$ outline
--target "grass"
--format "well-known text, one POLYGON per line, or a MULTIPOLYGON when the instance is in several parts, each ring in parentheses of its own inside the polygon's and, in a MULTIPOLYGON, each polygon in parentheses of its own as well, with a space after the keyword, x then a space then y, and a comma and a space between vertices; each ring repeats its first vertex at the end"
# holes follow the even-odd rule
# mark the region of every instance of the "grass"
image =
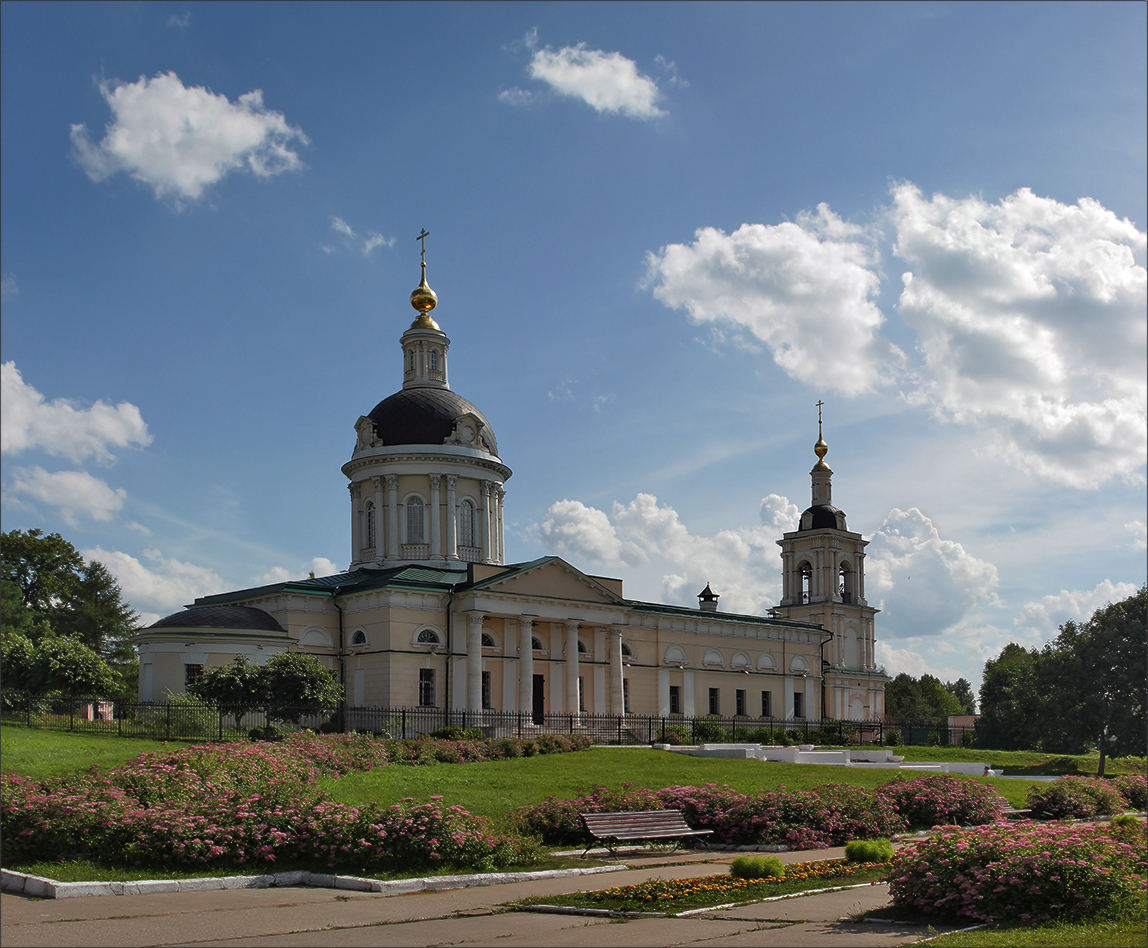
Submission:
POLYGON ((155 740, 32 729, 7 724, 0 728, 0 771, 35 778, 55 776, 79 770, 88 770, 93 764, 105 769, 119 765, 145 752, 162 750, 165 746, 164 742, 155 740))
POLYGON ((1148 943, 1148 926, 1142 916, 1138 919, 1133 918, 1085 923, 1056 923, 1026 926, 993 925, 972 931, 947 935, 932 939, 928 944, 942 948, 1141 948, 1148 943))
POLYGON ((691 909, 736 903, 744 904, 776 896, 879 881, 890 869, 889 863, 859 863, 842 860, 821 860, 788 865, 783 879, 739 879, 727 873, 687 879, 653 879, 639 884, 558 895, 541 896, 512 903, 512 907, 527 910, 533 905, 543 904, 602 909, 621 912, 658 912, 675 913, 691 909))
MULTIPOLYGON (((987 762, 994 769, 1003 769, 1007 775, 1095 775, 1099 765, 1099 755, 1058 755, 1034 751, 1001 751, 959 747, 915 746, 885 747, 897 756, 904 755, 906 762, 987 762)), ((1143 756, 1122 758, 1108 758, 1106 762, 1106 775, 1145 773, 1148 762, 1143 756)))

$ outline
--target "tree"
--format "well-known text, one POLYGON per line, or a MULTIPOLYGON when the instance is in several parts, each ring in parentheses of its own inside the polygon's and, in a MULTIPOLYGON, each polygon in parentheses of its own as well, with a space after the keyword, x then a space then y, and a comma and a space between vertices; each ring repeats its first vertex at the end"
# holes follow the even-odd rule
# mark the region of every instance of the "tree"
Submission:
POLYGON ((246 713, 267 703, 267 693, 264 669, 249 661, 244 655, 237 655, 230 664, 204 669, 196 680, 188 687, 188 691, 201 700, 219 706, 225 706, 233 713, 238 727, 241 719, 246 713))
POLYGON ((908 722, 940 725, 949 715, 962 713, 962 706, 946 685, 932 675, 924 674, 919 679, 902 672, 886 685, 885 706, 887 716, 908 722))
POLYGON ((121 685, 119 675, 94 651, 75 639, 48 633, 35 642, 20 632, 13 631, 5 634, 1 645, 5 688, 39 694, 58 693, 83 696, 104 697, 118 692, 121 685))
POLYGON ((1039 724, 1041 713, 1037 683, 1037 666, 1040 655, 1035 649, 1031 652, 1019 644, 1009 642, 997 658, 988 660, 985 665, 980 692, 980 717, 976 724, 977 746, 1004 750, 1028 749, 1034 747, 1034 742, 1039 742, 1039 724))
POLYGON ((961 709, 958 713, 972 715, 976 713, 976 704, 970 682, 962 677, 953 682, 944 682, 944 689, 955 698, 959 704, 961 709))
POLYGON ((297 723, 302 713, 329 709, 335 707, 341 698, 343 690, 332 672, 327 669, 313 656, 299 652, 284 652, 270 658, 264 669, 268 698, 268 716, 276 720, 292 721, 297 723))
POLYGON ((115 579, 104 565, 96 561, 86 562, 70 542, 57 533, 45 536, 38 528, 27 531, 16 530, 0 535, 0 578, 3 594, 1 605, 4 634, 18 631, 34 643, 51 634, 82 643, 106 662, 125 671, 136 662, 131 640, 140 618, 122 598, 122 592, 115 579))

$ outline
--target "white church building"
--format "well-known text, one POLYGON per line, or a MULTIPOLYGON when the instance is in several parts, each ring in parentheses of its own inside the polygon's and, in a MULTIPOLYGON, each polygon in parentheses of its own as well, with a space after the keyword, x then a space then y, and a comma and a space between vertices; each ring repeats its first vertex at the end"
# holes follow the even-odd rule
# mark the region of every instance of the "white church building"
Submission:
POLYGON ((577 723, 583 715, 704 716, 807 722, 822 720, 879 721, 884 714, 884 677, 874 662, 874 610, 865 600, 863 536, 848 530, 844 513, 832 505, 831 472, 819 426, 811 501, 796 530, 781 537, 784 597, 768 616, 722 613, 708 584, 695 608, 627 599, 621 578, 590 575, 556 556, 506 564, 503 511, 511 470, 500 457, 493 427, 479 409, 449 388, 449 339, 431 314, 438 298, 427 282, 424 255, 421 282, 409 299, 418 315, 399 339, 403 387, 357 419, 352 457, 341 467, 349 490, 349 564, 345 573, 213 594, 139 632, 140 700, 155 701, 183 692, 204 668, 228 663, 241 654, 258 663, 285 649, 315 654, 344 684, 347 708, 417 708, 476 712, 519 712, 537 721, 558 713, 577 723))

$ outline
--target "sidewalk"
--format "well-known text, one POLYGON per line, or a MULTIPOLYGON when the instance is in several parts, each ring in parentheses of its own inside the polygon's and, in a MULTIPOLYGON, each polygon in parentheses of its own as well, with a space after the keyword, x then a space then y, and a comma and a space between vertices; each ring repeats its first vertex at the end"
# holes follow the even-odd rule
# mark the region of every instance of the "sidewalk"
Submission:
MULTIPOLYGON (((626 920, 504 911, 499 905, 517 899, 640 882, 654 877, 677 878, 724 872, 735 853, 632 854, 626 857, 627 870, 606 874, 397 895, 296 887, 83 898, 49 901, 8 894, 0 895, 0 940, 6 948, 92 946, 246 945, 297 946, 430 946, 434 945, 565 946, 657 946, 705 944, 717 946, 881 946, 913 943, 926 932, 926 927, 839 922, 843 916, 878 908, 888 903, 887 885, 876 885, 700 914, 687 918, 647 918, 626 920)), ((787 864, 815 858, 841 858, 842 849, 780 854, 787 864)))

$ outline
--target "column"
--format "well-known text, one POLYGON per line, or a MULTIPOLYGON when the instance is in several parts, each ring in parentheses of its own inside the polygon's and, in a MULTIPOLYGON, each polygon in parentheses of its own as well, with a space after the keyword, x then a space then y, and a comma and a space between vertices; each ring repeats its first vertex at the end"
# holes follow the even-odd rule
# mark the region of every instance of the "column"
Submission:
MULTIPOLYGON (((397 475, 385 475, 388 495, 387 549, 386 554, 388 558, 396 558, 400 557, 398 510, 398 494, 397 475)), ((381 530, 378 525, 375 530, 381 530)))
POLYGON ((670 672, 668 668, 663 667, 658 669, 657 678, 658 702, 658 716, 665 716, 669 714, 670 708, 670 672))
POLYGON ((794 710, 793 706, 794 686, 795 680, 792 676, 787 674, 784 679, 783 704, 780 715, 775 715, 785 720, 789 720, 793 718, 794 710))
POLYGON ((481 558, 483 563, 489 563, 491 558, 490 516, 491 494, 491 481, 482 481, 480 487, 480 493, 482 508, 480 512, 481 541, 481 558))
POLYGON ((467 688, 466 706, 468 711, 480 711, 482 706, 481 697, 481 682, 482 662, 481 635, 484 613, 467 613, 467 623, 466 676, 467 688))
POLYGON ((446 560, 451 561, 458 561, 456 489, 457 475, 447 475, 447 507, 446 511, 447 521, 447 539, 446 560))
POLYGON ((859 601, 863 602, 865 600, 864 581, 864 559, 866 554, 862 552, 858 552, 856 556, 856 577, 855 582, 856 586, 855 595, 859 601))
POLYGON ((496 486, 497 504, 497 513, 495 525, 496 551, 496 562, 500 564, 505 563, 504 534, 503 515, 505 491, 501 486, 496 486))
POLYGON ((353 564, 359 561, 362 554, 362 514, 360 506, 361 489, 359 483, 349 483, 348 487, 351 501, 351 540, 352 546, 350 563, 353 564))
POLYGON ((518 654, 519 642, 517 625, 517 620, 512 618, 503 618, 503 647, 501 664, 502 668, 502 681, 501 710, 507 712, 514 712, 516 708, 517 689, 516 664, 512 659, 518 654))
POLYGON ((621 647, 621 633, 619 629, 611 628, 607 634, 607 645, 610 679, 610 714, 617 716, 624 714, 623 665, 621 647))
POLYGON ((432 473, 429 477, 430 485, 430 555, 432 559, 442 559, 441 515, 440 506, 440 475, 432 473))
POLYGON ((374 556, 377 561, 381 561, 385 557, 384 530, 384 478, 380 476, 372 476, 371 480, 374 488, 374 500, 375 506, 374 533, 371 544, 374 550, 374 556))
POLYGON ((683 671, 683 715, 690 718, 696 716, 696 700, 695 671, 687 669, 683 671))
POLYGON ((533 678, 534 674, 532 640, 532 631, 533 619, 529 616, 523 616, 518 619, 519 633, 519 711, 528 714, 532 714, 533 706, 533 678))
POLYGON ((578 688, 579 664, 578 641, 579 622, 569 621, 566 625, 566 712, 573 715, 577 719, 580 712, 580 706, 578 688))

